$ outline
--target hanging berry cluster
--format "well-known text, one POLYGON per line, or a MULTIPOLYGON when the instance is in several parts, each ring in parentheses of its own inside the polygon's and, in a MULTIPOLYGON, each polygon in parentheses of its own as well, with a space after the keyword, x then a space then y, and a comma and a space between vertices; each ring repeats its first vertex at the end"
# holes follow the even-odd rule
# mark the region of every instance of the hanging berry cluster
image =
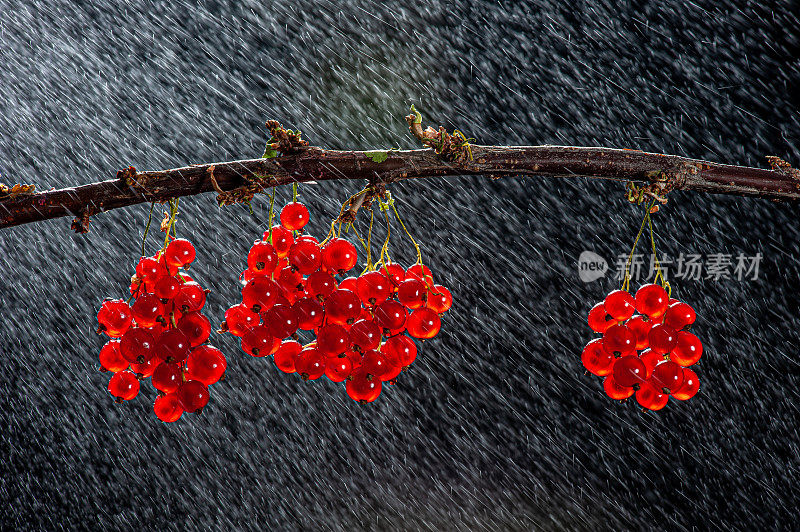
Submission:
POLYGON ((637 402, 645 409, 660 410, 667 404, 669 397, 680 400, 689 400, 699 391, 699 379, 690 366, 698 362, 702 354, 702 345, 698 337, 689 331, 696 318, 696 313, 690 305, 670 297, 656 253, 650 215, 657 211, 651 203, 631 252, 631 256, 647 222, 650 226, 650 235, 657 272, 656 283, 641 286, 633 297, 628 291, 630 278, 629 269, 630 257, 626 265, 623 289, 610 292, 602 302, 594 306, 588 314, 588 323, 591 329, 603 336, 589 342, 584 348, 581 358, 584 367, 593 374, 604 377, 603 388, 608 396, 616 400, 624 400, 635 394, 637 402))
POLYGON ((340 235, 333 237, 335 221, 327 238, 322 242, 302 232, 311 217, 306 206, 296 200, 297 191, 295 186, 295 201, 284 206, 280 213, 280 224, 272 226, 251 246, 247 259, 247 269, 243 273, 242 303, 227 309, 221 329, 241 338, 241 348, 253 357, 273 356, 275 365, 284 373, 296 373, 304 380, 316 380, 324 375, 334 382, 346 382, 346 392, 352 399, 361 403, 373 402, 380 394, 383 382, 394 383, 396 377, 417 358, 417 346, 413 339, 429 339, 437 335, 441 327, 440 315, 450 308, 453 299, 447 287, 434 284, 431 270, 420 260, 408 269, 384 259, 374 266, 368 254, 366 269, 359 276, 348 276, 358 262, 357 246, 340 235), (310 340, 301 344, 300 333, 310 340))
POLYGON ((140 381, 149 377, 153 386, 158 392, 154 405, 155 415, 164 422, 177 421, 184 412, 199 413, 209 401, 208 386, 217 382, 225 373, 226 359, 220 350, 207 343, 211 331, 210 320, 202 313, 207 292, 185 271, 195 258, 196 252, 191 242, 182 238, 173 238, 170 242, 169 229, 174 222, 175 205, 171 219, 167 224, 167 244, 153 256, 142 257, 138 263, 130 287, 131 296, 128 302, 118 299, 108 299, 103 302, 97 316, 99 324, 98 332, 107 334, 111 338, 102 348, 99 355, 101 369, 114 373, 109 382, 108 390, 118 403, 135 399, 140 390, 140 381))

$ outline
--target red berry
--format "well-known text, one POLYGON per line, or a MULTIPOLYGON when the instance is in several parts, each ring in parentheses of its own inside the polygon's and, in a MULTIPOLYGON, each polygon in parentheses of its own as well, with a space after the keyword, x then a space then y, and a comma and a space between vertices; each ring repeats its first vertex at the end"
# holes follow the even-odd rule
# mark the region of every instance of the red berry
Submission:
POLYGON ((688 368, 683 368, 683 383, 679 389, 671 394, 673 398, 681 400, 687 400, 693 397, 699 389, 700 384, 697 376, 694 371, 688 368))
POLYGON ((352 373, 351 379, 346 383, 346 390, 350 398, 362 404, 374 401, 381 394, 382 383, 380 379, 370 376, 362 367, 352 373))
POLYGON ((108 391, 119 401, 131 400, 138 395, 140 387, 139 379, 130 371, 120 371, 111 377, 108 387, 108 391))
POLYGON ((667 293, 661 286, 654 284, 649 284, 641 286, 636 293, 635 300, 636 309, 642 314, 646 315, 652 318, 660 317, 667 310, 669 303, 669 297, 667 293))
POLYGON ((280 346, 281 340, 273 336, 265 325, 259 325, 250 329, 242 338, 241 346, 244 351, 254 357, 265 357, 270 355, 280 346))
POLYGON ((265 241, 270 241, 270 234, 271 236, 271 243, 279 258, 283 258, 287 256, 290 248, 294 241, 294 240, 291 230, 286 229, 279 225, 275 225, 268 231, 264 233, 263 237, 265 241))
POLYGON ((376 271, 372 271, 361 275, 357 280, 357 287, 358 295, 364 305, 374 306, 386 300, 391 294, 391 290, 390 283, 387 277, 376 271))
POLYGON ((646 349, 649 345, 648 335, 653 325, 652 320, 647 320, 643 317, 638 315, 633 317, 625 323, 626 327, 633 332, 635 338, 636 348, 638 350, 646 349))
POLYGON ((614 356, 603 349, 601 339, 594 339, 586 345, 582 353, 581 359, 584 366, 588 371, 598 376, 605 376, 611 373, 613 364, 615 360, 614 356))
POLYGON ((655 324, 651 329, 648 335, 649 348, 658 353, 663 354, 671 352, 676 345, 677 341, 677 336, 675 331, 661 324, 655 324))
POLYGON ((169 363, 163 362, 156 367, 152 375, 151 382, 154 388, 165 393, 170 393, 177 390, 183 381, 183 372, 180 366, 175 363, 169 363))
POLYGON ((319 302, 310 298, 300 298, 292 306, 296 316, 299 329, 308 330, 312 330, 317 328, 323 323, 324 315, 323 305, 319 302))
POLYGON ((155 341, 151 332, 146 329, 135 327, 128 330, 121 338, 119 347, 120 353, 124 359, 131 363, 137 363, 141 364, 146 362, 153 358, 155 341))
POLYGON ((644 383, 636 393, 636 401, 644 408, 655 411, 662 409, 667 404, 669 396, 666 394, 662 393, 653 385, 649 381, 644 383))
POLYGON ((362 352, 376 349, 380 346, 381 338, 381 328, 374 322, 370 320, 358 320, 351 328, 349 332, 349 338, 351 343, 359 348, 362 352))
POLYGON ((210 345, 202 345, 191 350, 186 360, 186 378, 190 380, 196 380, 208 385, 214 384, 220 380, 226 371, 227 366, 227 362, 223 353, 215 347, 210 345))
POLYGON ((622 321, 626 320, 632 316, 635 310, 635 302, 633 297, 626 291, 620 290, 616 290, 607 295, 603 303, 606 312, 614 319, 618 321, 622 321))
POLYGON ((347 277, 338 284, 338 289, 343 290, 348 290, 354 293, 357 293, 357 277, 347 277))
POLYGON ((341 238, 334 238, 325 245, 323 249, 323 264, 330 270, 342 274, 352 269, 357 264, 357 252, 355 246, 350 242, 341 238))
POLYGON ((136 377, 142 378, 142 379, 151 377, 160 362, 156 357, 152 357, 152 358, 145 362, 140 364, 138 363, 131 363, 130 370, 138 376, 136 377))
POLYGON ((158 260, 152 257, 142 257, 136 267, 135 271, 138 278, 151 286, 161 277, 167 273, 166 268, 161 265, 158 260))
POLYGON ((180 418, 183 413, 183 410, 180 405, 177 393, 172 393, 162 396, 156 397, 154 404, 154 411, 157 417, 162 421, 168 423, 176 421, 180 418))
POLYGON ((280 288, 276 282, 266 277, 256 277, 248 282, 242 290, 242 296, 244 305, 256 312, 264 312, 270 309, 274 304, 280 292, 280 288))
POLYGON ((628 355, 620 358, 615 361, 612 370, 612 374, 614 378, 614 382, 620 386, 625 387, 631 387, 640 384, 645 381, 646 375, 646 369, 644 364, 636 355, 628 355))
POLYGON ((633 395, 634 391, 633 387, 623 387, 616 383, 612 375, 604 377, 603 387, 606 394, 611 398, 617 400, 623 400, 628 398, 633 395))
POLYGON ((99 354, 99 360, 102 368, 113 373, 128 369, 129 363, 122 355, 120 349, 120 340, 109 340, 102 348, 99 354))
POLYGON ((405 279, 416 279, 421 281, 425 284, 429 286, 433 286, 433 279, 431 271, 429 267, 419 264, 415 264, 409 268, 406 273, 405 279))
POLYGON ((177 329, 184 333, 188 339, 191 347, 196 347, 208 340, 211 330, 211 325, 209 319, 199 312, 190 312, 181 317, 177 324, 177 329))
POLYGON ((413 278, 404 280, 398 287, 397 297, 399 301, 408 308, 413 310, 424 307, 427 299, 427 288, 425 284, 418 279, 413 278))
POLYGON ((292 266, 303 275, 308 275, 319 269, 322 263, 322 254, 317 244, 306 240, 298 240, 291 247, 288 254, 289 261, 292 266))
POLYGON ((261 276, 271 276, 277 266, 279 257, 272 245, 263 241, 256 241, 248 252, 247 263, 248 268, 254 275, 261 276))
POLYGON ((180 329, 171 329, 163 331, 154 344, 154 353, 157 359, 167 362, 181 362, 187 358, 190 347, 190 342, 188 337, 180 329))
POLYGON ((163 276, 155 283, 154 290, 154 294, 163 302, 173 299, 180 291, 181 285, 182 285, 180 281, 171 276, 163 276))
POLYGON ((326 357, 315 348, 305 348, 295 357, 294 362, 296 372, 300 375, 303 380, 315 380, 322 376, 325 372, 326 366, 326 357))
POLYGON ((119 338, 127 331, 131 324, 132 320, 132 316, 131 309, 125 301, 121 300, 106 300, 102 304, 97 316, 101 332, 105 332, 110 337, 115 338, 119 338))
POLYGON ((299 327, 298 318, 295 310, 289 305, 276 304, 268 311, 262 314, 264 324, 272 335, 276 338, 283 339, 295 333, 299 327))
POLYGON ((675 331, 680 331, 690 326, 695 322, 696 314, 693 308, 685 303, 677 302, 670 305, 667 310, 664 319, 663 324, 675 331))
POLYGON ((429 292, 427 298, 427 306, 436 312, 441 314, 449 310, 452 305, 452 296, 450 292, 446 287, 439 285, 435 285, 429 292))
POLYGON ((163 319, 164 307, 159 298, 153 294, 144 294, 136 300, 131 308, 132 315, 137 325, 141 327, 153 327, 159 319, 163 319))
POLYGON ((202 309, 206 301, 206 293, 198 283, 191 281, 183 284, 179 292, 174 299, 175 306, 183 312, 187 312, 198 311, 202 309))
POLYGON ((294 359, 299 354, 303 347, 297 342, 293 340, 288 340, 281 343, 281 344, 276 351, 273 358, 276 365, 283 373, 294 373, 295 371, 294 359))
POLYGON ((283 227, 290 230, 301 230, 308 222, 310 217, 309 212, 306 206, 299 202, 292 202, 283 207, 280 213, 280 222, 283 227))
POLYGON ((320 271, 317 271, 310 274, 306 281, 305 290, 309 297, 322 301, 336 289, 336 282, 333 276, 329 273, 320 271))
POLYGON ((427 339, 435 337, 439 332, 441 325, 440 316, 434 311, 427 308, 421 308, 412 312, 407 319, 406 326, 408 333, 415 338, 427 339))
POLYGON ((390 263, 384 265, 377 270, 389 280, 392 292, 397 292, 400 283, 402 283, 406 278, 406 273, 402 266, 394 263, 390 263))
POLYGON ((342 325, 354 323, 361 313, 361 303, 357 295, 351 291, 338 289, 331 293, 326 300, 324 304, 324 311, 328 322, 341 324, 342 325))
POLYGON ((646 379, 650 378, 655 367, 664 360, 664 355, 653 351, 648 348, 639 355, 640 360, 645 364, 646 372, 646 379))
POLYGON ((348 378, 352 372, 352 363, 350 359, 345 356, 337 356, 335 357, 328 357, 325 366, 325 374, 332 382, 341 382, 348 378))
POLYGON ((170 242, 167 246, 164 257, 167 264, 176 267, 183 267, 187 266, 195 259, 196 253, 194 246, 188 240, 181 238, 176 238, 170 242))
POLYGON ((239 304, 228 309, 225 313, 225 326, 230 333, 241 338, 250 329, 255 326, 260 324, 260 316, 244 304, 239 304))
POLYGON ((676 336, 676 343, 670 353, 670 359, 680 365, 685 367, 693 365, 701 358, 703 350, 702 344, 697 336, 691 333, 684 331, 679 331, 676 336))
POLYGON ((209 400, 209 391, 207 386, 201 382, 196 380, 188 380, 181 385, 176 392, 180 407, 186 412, 193 413, 201 411, 207 404, 209 400))
POLYGON ((342 353, 348 348, 350 344, 348 331, 341 325, 334 323, 330 323, 319 328, 317 335, 317 348, 319 352, 326 356, 334 356, 342 353))
POLYGON ((382 377, 387 373, 393 369, 393 365, 388 362, 384 354, 376 350, 370 350, 363 354, 361 369, 370 375, 382 380, 382 377))
POLYGON ((616 357, 632 355, 636 355, 636 340, 633 332, 624 325, 612 325, 605 333, 602 339, 604 349, 610 354, 616 357))
POLYGON ((390 337, 383 345, 381 351, 390 358, 396 358, 404 368, 414 362, 417 356, 417 347, 413 340, 407 336, 403 335, 390 337))
POLYGON ((376 306, 373 312, 374 320, 376 324, 383 328, 385 332, 404 329, 407 318, 407 311, 405 306, 398 302, 393 300, 387 300, 376 306))
POLYGON ((670 360, 665 360, 657 365, 652 372, 650 379, 651 384, 657 389, 662 391, 667 394, 679 389, 683 382, 683 368, 676 363, 670 360))
POLYGON ((616 324, 616 322, 606 311, 603 303, 599 303, 590 310, 588 317, 588 324, 593 331, 600 333, 604 333, 607 329, 616 324))

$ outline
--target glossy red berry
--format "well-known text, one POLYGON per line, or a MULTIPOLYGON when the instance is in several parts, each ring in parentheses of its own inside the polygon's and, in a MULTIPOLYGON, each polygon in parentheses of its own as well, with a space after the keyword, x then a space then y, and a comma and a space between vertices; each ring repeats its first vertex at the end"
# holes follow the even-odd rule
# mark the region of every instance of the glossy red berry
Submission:
POLYGON ((390 331, 403 330, 405 326, 408 314, 405 306, 398 302, 393 300, 387 300, 376 306, 373 312, 374 320, 377 325, 384 329, 384 333, 388 336, 390 331))
POLYGON ((352 269, 357 264, 357 252, 355 246, 350 242, 341 238, 334 238, 325 245, 323 249, 323 264, 330 270, 342 274, 352 269))
POLYGON ((669 297, 666 291, 661 286, 654 284, 648 284, 641 287, 636 293, 635 300, 636 309, 642 314, 646 315, 652 318, 656 318, 662 316, 667 310, 669 303, 669 297))
POLYGON ((196 252, 194 246, 188 240, 180 238, 176 238, 169 243, 165 252, 165 260, 168 265, 179 267, 185 267, 195 260, 196 252))
POLYGON ((605 376, 610 374, 615 360, 614 356, 604 350, 601 339, 594 339, 586 345, 582 353, 581 359, 584 366, 591 373, 598 376, 605 376))
POLYGON ((348 290, 354 293, 357 293, 357 277, 347 277, 338 284, 338 289, 343 290, 348 290))
POLYGON ((384 354, 376 350, 371 350, 364 353, 363 356, 361 366, 361 370, 366 372, 368 374, 382 380, 385 374, 393 369, 391 364, 390 364, 384 354))
POLYGON ((646 369, 644 364, 636 355, 628 355, 620 358, 615 361, 612 370, 612 374, 614 378, 614 382, 620 386, 625 387, 631 387, 640 384, 645 381, 646 375, 646 369))
POLYGON ((604 333, 609 328, 617 323, 606 311, 603 303, 599 303, 590 310, 588 317, 588 324, 593 331, 600 333, 604 333))
POLYGON ((351 328, 349 332, 349 338, 351 343, 363 352, 376 349, 380 346, 381 338, 381 328, 374 322, 370 320, 358 320, 351 328))
POLYGON ((121 338, 119 347, 120 353, 125 360, 131 363, 137 363, 141 364, 146 362, 153 358, 155 341, 152 334, 149 330, 142 328, 135 327, 128 330, 121 338))
POLYGON ((664 325, 675 331, 680 331, 690 326, 695 322, 696 314, 693 308, 685 303, 677 302, 670 305, 667 310, 664 319, 664 325))
POLYGON ((227 368, 227 362, 223 353, 215 347, 210 345, 202 345, 191 350, 186 360, 186 378, 189 380, 197 380, 207 385, 211 385, 219 381, 223 376, 227 368))
POLYGON ((431 271, 429 267, 424 265, 419 264, 415 264, 407 269, 405 279, 416 279, 421 281, 428 286, 433 287, 433 279, 431 271))
POLYGON ((628 320, 625 325, 634 335, 637 350, 647 349, 649 345, 649 332, 653 325, 653 321, 637 315, 628 320))
POLYGON ((328 357, 325 366, 325 374, 332 382, 341 382, 348 378, 352 372, 352 363, 350 359, 345 356, 337 356, 335 357, 328 357))
POLYGON ((331 293, 325 301, 324 306, 325 315, 329 323, 337 323, 343 325, 351 325, 361 315, 361 302, 357 295, 351 291, 338 289, 331 293))
POLYGON ((403 335, 398 335, 390 338, 384 343, 381 349, 388 357, 397 359, 404 368, 414 362, 417 356, 417 347, 413 340, 407 336, 403 335))
POLYGON ((362 303, 367 306, 373 306, 386 300, 391 294, 391 288, 390 283, 387 277, 376 271, 370 271, 357 278, 357 293, 362 303))
POLYGON ((676 345, 677 341, 677 336, 675 331, 661 324, 655 324, 651 329, 648 335, 649 348, 658 353, 663 354, 670 353, 676 345))
POLYGON ((700 386, 699 380, 695 372, 688 368, 683 368, 683 383, 679 389, 671 394, 674 399, 685 400, 691 399, 698 391, 700 386))
POLYGON ((422 339, 429 339, 435 337, 441 329, 441 321, 439 315, 433 310, 426 308, 420 308, 412 312, 407 319, 406 324, 406 329, 411 336, 422 339))
POLYGON ((667 394, 679 389, 683 382, 683 368, 676 363, 670 360, 666 360, 661 362, 655 367, 649 380, 655 388, 662 391, 667 394))
POLYGON ((166 362, 181 362, 186 359, 191 345, 188 337, 180 329, 171 329, 163 331, 154 344, 154 352, 157 359, 166 362))
POLYGON ((289 305, 276 304, 269 310, 265 313, 262 312, 263 322, 273 337, 283 339, 293 334, 298 330, 299 322, 296 311, 289 305))
POLYGON ((249 251, 247 259, 247 265, 249 270, 256 276, 271 276, 278 264, 278 255, 273 246, 267 242, 261 241, 256 241, 249 251))
POLYGON ((130 371, 134 373, 140 378, 147 378, 151 377, 156 368, 160 362, 156 357, 152 357, 152 358, 145 362, 140 364, 138 363, 131 363, 130 367, 130 371))
POLYGON ((306 240, 297 240, 289 250, 288 257, 291 266, 304 275, 308 275, 319 269, 322 263, 322 254, 317 244, 306 240))
POLYGON ((266 277, 256 277, 249 281, 242 290, 242 296, 244 305, 256 312, 264 312, 270 309, 275 303, 280 292, 280 288, 276 282, 266 277))
POLYGON ((305 287, 305 290, 309 297, 322 301, 336 289, 336 282, 333 276, 329 273, 320 271, 316 271, 307 276, 305 287))
POLYGON ((287 256, 290 248, 294 241, 294 240, 291 230, 285 228, 279 225, 275 225, 269 230, 264 233, 263 237, 265 241, 270 241, 278 256, 278 257, 283 258, 287 256))
POLYGON ((321 354, 329 357, 339 355, 349 348, 349 335, 347 330, 341 325, 334 323, 329 323, 319 328, 317 335, 317 348, 321 354))
POLYGON ((452 304, 452 296, 449 290, 445 287, 441 285, 435 285, 431 290, 430 288, 427 298, 427 306, 436 312, 442 314, 451 308, 452 304))
POLYGON ((177 390, 183 381, 183 372, 179 364, 162 362, 155 369, 151 378, 151 382, 154 388, 164 393, 171 393, 177 390))
POLYGON ((166 268, 161 266, 158 260, 152 257, 142 257, 136 267, 136 277, 150 286, 157 282, 158 279, 167 273, 166 268))
POLYGON ((260 324, 260 316, 244 304, 239 304, 228 309, 225 313, 225 326, 230 333, 236 336, 241 337, 250 329, 255 326, 260 324))
POLYGON ((319 302, 310 298, 300 298, 292 306, 298 321, 298 329, 311 330, 318 328, 323 323, 324 315, 323 305, 319 302))
POLYGON ((611 398, 617 400, 625 400, 634 394, 635 389, 631 386, 623 387, 616 383, 613 377, 613 373, 605 377, 603 383, 603 387, 606 394, 611 398))
POLYGON ((154 404, 154 412, 161 421, 168 423, 177 421, 183 415, 183 410, 180 405, 177 393, 172 393, 162 396, 156 397, 154 404))
POLYGON ((100 332, 105 332, 109 337, 118 338, 122 336, 129 328, 133 319, 131 309, 125 301, 121 300, 105 300, 102 304, 97 316, 98 321, 100 325, 100 332))
POLYGON ((198 283, 191 281, 183 284, 179 292, 174 299, 175 306, 183 312, 187 312, 198 311, 202 309, 206 301, 206 293, 198 283))
POLYGON ((624 325, 612 325, 605 333, 602 339, 604 349, 610 354, 616 357, 631 355, 636 355, 636 339, 632 331, 624 325))
POLYGON ((177 329, 184 333, 188 339, 191 347, 196 347, 208 340, 211 330, 211 326, 210 322, 206 316, 199 312, 190 312, 183 315, 177 323, 177 329))
POLYGON ((616 290, 607 295, 603 303, 605 310, 614 320, 621 321, 627 320, 634 314, 635 308, 635 302, 633 297, 626 291, 620 290, 616 290))
POLYGON ((209 400, 209 391, 207 386, 201 382, 196 380, 188 380, 181 385, 176 392, 180 407, 186 412, 193 413, 201 411, 207 404, 209 400))
POLYGON ((244 351, 254 357, 266 357, 273 353, 280 345, 281 340, 273 336, 265 325, 259 325, 250 329, 242 338, 241 346, 244 351))
POLYGON ((173 277, 168 275, 160 278, 154 285, 154 293, 162 302, 162 303, 172 299, 179 294, 182 283, 173 277))
POLYGON ((397 296, 399 301, 408 308, 413 310, 421 308, 425 306, 427 299, 427 287, 423 282, 415 278, 404 280, 398 287, 397 296))
POLYGON ((164 319, 164 306, 156 295, 152 294, 144 294, 137 299, 131 308, 131 312, 137 325, 141 327, 152 327, 159 321, 164 319))
POLYGON ((644 408, 655 411, 662 409, 667 404, 669 397, 667 394, 663 393, 649 381, 647 381, 641 385, 640 389, 636 393, 636 401, 644 408))
POLYGON ((283 207, 280 213, 280 222, 283 227, 290 230, 301 230, 309 222, 310 216, 309 212, 306 206, 299 202, 292 202, 283 207))
POLYGON ((655 367, 664 360, 664 355, 653 351, 648 348, 639 355, 640 360, 644 363, 646 370, 646 379, 650 378, 655 367))
POLYGON ((315 380, 322 376, 325 372, 326 364, 326 357, 315 348, 306 348, 298 353, 294 360, 295 370, 303 380, 315 380))
POLYGON ((130 363, 122 355, 120 349, 120 340, 110 340, 104 345, 99 354, 99 360, 102 368, 106 370, 115 373, 127 369, 130 363))
POLYGON ((112 376, 109 383, 108 390, 118 401, 130 401, 138 395, 140 387, 139 379, 130 371, 120 371, 112 376))
POLYGON ((288 340, 281 343, 281 344, 276 351, 273 358, 276 366, 284 373, 295 373, 295 368, 294 361, 296 357, 302 349, 301 344, 293 340, 288 340))
POLYGON ((386 276, 390 283, 391 290, 396 293, 399 286, 406 278, 406 272, 401 265, 394 263, 382 265, 377 271, 383 275, 386 276))
POLYGON ((374 401, 380 395, 382 387, 381 380, 370 375, 362 367, 352 373, 351 379, 346 383, 346 390, 350 398, 362 404, 374 401))
POLYGON ((676 336, 676 343, 670 353, 670 360, 671 360, 684 367, 693 365, 701 358, 703 350, 702 344, 697 336, 691 333, 684 331, 679 331, 676 336))

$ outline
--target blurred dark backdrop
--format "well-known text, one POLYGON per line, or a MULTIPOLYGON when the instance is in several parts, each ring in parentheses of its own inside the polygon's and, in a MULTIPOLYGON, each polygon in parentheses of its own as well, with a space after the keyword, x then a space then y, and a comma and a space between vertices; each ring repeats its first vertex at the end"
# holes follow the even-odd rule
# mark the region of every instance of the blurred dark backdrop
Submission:
MULTIPOLYGON (((456 302, 439 337, 427 344, 413 367, 371 407, 358 407, 332 382, 305 383, 279 372, 269 360, 250 359, 226 336, 215 340, 229 357, 228 380, 214 387, 205 413, 165 426, 152 415, 152 390, 125 406, 115 406, 105 390, 108 376, 95 371, 102 339, 94 334, 96 308, 105 296, 122 296, 138 256, 148 207, 139 206, 95 217, 88 235, 73 235, 67 218, 6 230, 0 234, 0 361, 1 528, 310 529, 793 529, 798 501, 798 207, 758 200, 675 192, 656 220, 662 252, 764 254, 758 279, 677 282, 676 295, 694 305, 706 353, 697 368, 703 388, 693 400, 653 414, 605 398, 598 378, 583 376, 579 353, 591 336, 584 315, 617 282, 610 278, 583 284, 575 262, 584 249, 611 259, 628 250, 640 216, 623 198, 621 185, 590 180, 466 178, 406 183, 393 190, 438 279, 451 287, 456 302)), ((34 182, 41 190, 110 178, 122 166, 155 169, 261 155, 268 117, 301 129, 313 144, 331 148, 414 147, 402 117, 413 102, 429 123, 457 127, 481 143, 607 145, 761 166, 769 154, 800 164, 800 38, 796 3, 763 2, 398 2, 161 2, 91 3, 0 0, 0 164, 4 182, 34 182)), ((206 308, 216 323, 234 300, 247 247, 264 227, 241 206, 218 209, 211 195, 183 200, 178 230, 199 246, 194 274, 213 291, 206 308)), ((312 231, 322 234, 339 203, 362 184, 341 182, 300 188, 313 213, 312 231)), ((267 216, 262 197, 253 204, 258 219, 267 216)))

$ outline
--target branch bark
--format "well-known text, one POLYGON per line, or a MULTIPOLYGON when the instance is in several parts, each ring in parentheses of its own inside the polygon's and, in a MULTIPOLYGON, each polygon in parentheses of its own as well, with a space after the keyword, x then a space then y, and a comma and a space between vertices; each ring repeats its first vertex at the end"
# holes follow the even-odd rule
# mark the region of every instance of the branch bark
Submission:
POLYGON ((119 178, 70 188, 32 193, 18 193, 0 197, 0 229, 69 215, 83 219, 99 213, 140 203, 200 194, 217 190, 230 191, 256 182, 266 187, 298 182, 358 179, 388 183, 408 179, 482 174, 493 177, 536 176, 600 178, 646 184, 652 193, 662 195, 672 190, 687 190, 789 201, 800 200, 800 172, 784 164, 772 163, 772 170, 722 164, 676 156, 610 148, 547 146, 512 147, 471 145, 473 160, 448 161, 430 149, 388 151, 385 161, 373 162, 375 151, 337 151, 311 147, 291 156, 194 165, 169 170, 138 172, 125 170, 118 173, 119 178), (213 165, 213 174, 208 171, 213 165))

